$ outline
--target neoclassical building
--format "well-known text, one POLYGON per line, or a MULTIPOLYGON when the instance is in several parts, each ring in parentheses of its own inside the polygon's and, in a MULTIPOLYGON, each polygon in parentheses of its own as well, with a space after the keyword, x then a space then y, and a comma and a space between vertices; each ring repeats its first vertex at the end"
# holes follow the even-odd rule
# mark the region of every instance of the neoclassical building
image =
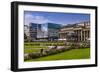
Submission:
POLYGON ((83 22, 74 24, 69 24, 65 26, 63 26, 60 30, 59 35, 60 39, 66 39, 68 41, 79 41, 79 42, 81 41, 85 41, 90 40, 90 22, 83 22))

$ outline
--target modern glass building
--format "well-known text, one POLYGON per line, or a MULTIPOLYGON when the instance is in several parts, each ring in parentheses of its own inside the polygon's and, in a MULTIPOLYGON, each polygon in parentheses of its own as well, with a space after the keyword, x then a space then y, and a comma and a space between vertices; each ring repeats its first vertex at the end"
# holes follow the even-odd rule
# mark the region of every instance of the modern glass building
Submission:
POLYGON ((37 38, 37 24, 33 23, 31 23, 30 22, 29 27, 30 39, 33 40, 37 38))
POLYGON ((30 37, 32 41, 37 40, 43 39, 42 40, 44 39, 49 40, 53 40, 58 39, 59 35, 59 32, 58 34, 60 27, 61 29, 61 25, 53 23, 48 23, 40 24, 34 23, 30 23, 29 25, 29 29, 30 37))

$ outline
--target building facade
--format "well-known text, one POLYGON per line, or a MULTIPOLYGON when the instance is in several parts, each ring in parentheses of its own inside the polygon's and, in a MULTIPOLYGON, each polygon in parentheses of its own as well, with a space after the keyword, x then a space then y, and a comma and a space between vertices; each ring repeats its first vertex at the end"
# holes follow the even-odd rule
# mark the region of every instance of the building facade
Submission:
POLYGON ((61 26, 60 24, 50 23, 48 23, 48 39, 49 41, 53 41, 58 40, 59 36, 59 33, 61 26))
POLYGON ((60 25, 58 24, 52 23, 38 24, 34 23, 30 23, 29 26, 30 39, 34 41, 35 40, 42 40, 40 39, 45 40, 51 40, 58 39, 59 35, 59 33, 60 25))
POLYGON ((29 33, 29 29, 28 25, 24 25, 24 41, 28 41, 30 34, 29 33))
POLYGON ((33 40, 37 38, 37 24, 34 23, 30 23, 29 26, 30 39, 31 40, 33 40))
POLYGON ((80 41, 78 42, 82 41, 86 41, 90 40, 90 22, 81 22, 83 23, 69 24, 67 25, 62 27, 60 30, 59 35, 60 39, 66 39, 68 41, 80 41))

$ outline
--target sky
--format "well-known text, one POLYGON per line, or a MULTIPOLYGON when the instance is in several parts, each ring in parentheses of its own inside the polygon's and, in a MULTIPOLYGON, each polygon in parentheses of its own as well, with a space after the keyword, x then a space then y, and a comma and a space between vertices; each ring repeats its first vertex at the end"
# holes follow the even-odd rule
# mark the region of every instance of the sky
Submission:
POLYGON ((24 11, 24 17, 25 25, 29 25, 29 23, 37 23, 41 24, 51 22, 51 23, 55 23, 63 25, 71 24, 78 23, 86 21, 90 21, 90 14, 76 13, 62 13, 58 12, 60 13, 56 12, 44 12, 30 11, 24 11))

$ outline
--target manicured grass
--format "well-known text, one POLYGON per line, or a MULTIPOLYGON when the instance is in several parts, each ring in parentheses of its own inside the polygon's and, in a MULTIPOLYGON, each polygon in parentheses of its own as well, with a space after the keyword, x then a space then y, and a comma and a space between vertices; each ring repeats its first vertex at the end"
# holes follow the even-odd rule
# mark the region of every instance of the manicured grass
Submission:
MULTIPOLYGON (((25 48, 24 51, 24 53, 29 53, 36 52, 40 52, 40 49, 43 49, 41 48, 25 48)), ((43 48, 44 49, 49 49, 47 48, 43 48)))
POLYGON ((57 60, 65 60, 78 59, 85 59, 90 58, 90 48, 84 48, 82 49, 74 49, 60 53, 53 55, 48 56, 39 58, 32 60, 28 60, 28 62, 31 61, 44 61, 57 60))
POLYGON ((28 53, 37 52, 39 51, 39 49, 27 48, 25 50, 24 48, 24 53, 28 53))
POLYGON ((48 46, 46 45, 58 45, 56 44, 60 45, 64 45, 64 43, 62 42, 57 42, 53 41, 55 42, 51 42, 47 41, 49 42, 25 42, 24 45, 24 53, 26 53, 39 52, 41 48, 42 49, 48 49, 48 46))

